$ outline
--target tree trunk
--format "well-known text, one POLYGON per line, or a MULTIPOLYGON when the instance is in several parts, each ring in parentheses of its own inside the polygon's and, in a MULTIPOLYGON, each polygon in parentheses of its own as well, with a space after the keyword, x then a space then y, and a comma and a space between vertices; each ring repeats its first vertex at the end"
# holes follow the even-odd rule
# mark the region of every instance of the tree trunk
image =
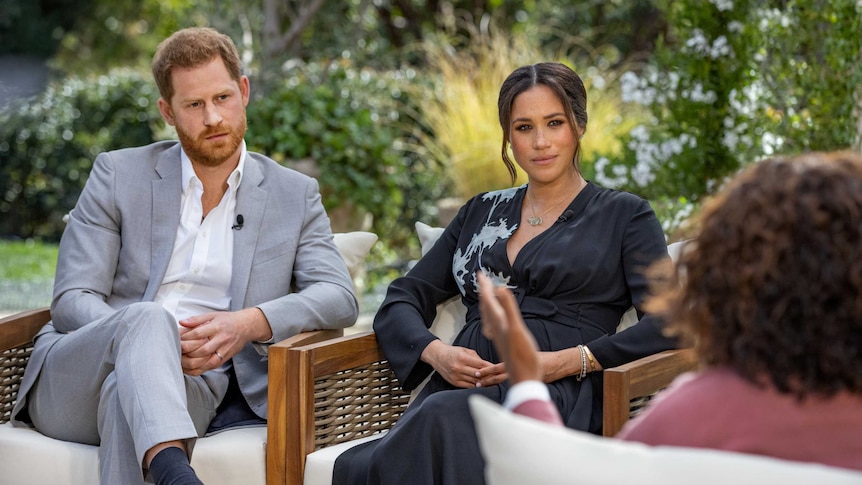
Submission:
POLYGON ((275 80, 279 78, 281 64, 285 58, 296 52, 302 34, 326 2, 326 0, 310 0, 289 2, 285 0, 264 0, 264 8, 265 20, 263 30, 261 69, 260 73, 264 90, 275 80), (296 5, 294 9, 290 9, 290 4, 296 5))

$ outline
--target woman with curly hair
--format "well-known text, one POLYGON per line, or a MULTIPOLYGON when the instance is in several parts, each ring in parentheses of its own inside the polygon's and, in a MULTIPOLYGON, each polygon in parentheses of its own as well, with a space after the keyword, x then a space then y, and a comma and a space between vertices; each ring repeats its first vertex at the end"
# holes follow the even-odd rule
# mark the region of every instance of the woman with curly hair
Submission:
MULTIPOLYGON (((669 265, 653 268, 654 296, 645 306, 692 342, 704 367, 700 372, 682 376, 639 417, 629 422, 617 437, 649 444, 713 448, 862 470, 862 238, 862 158, 851 152, 805 154, 789 158, 773 158, 754 164, 737 177, 701 211, 697 239, 684 247, 676 270, 669 265)), ((483 330, 493 339, 507 365, 512 381, 531 381, 537 376, 529 335, 521 331, 520 317, 505 288, 493 288, 488 280, 480 280, 490 291, 482 293, 483 330)))

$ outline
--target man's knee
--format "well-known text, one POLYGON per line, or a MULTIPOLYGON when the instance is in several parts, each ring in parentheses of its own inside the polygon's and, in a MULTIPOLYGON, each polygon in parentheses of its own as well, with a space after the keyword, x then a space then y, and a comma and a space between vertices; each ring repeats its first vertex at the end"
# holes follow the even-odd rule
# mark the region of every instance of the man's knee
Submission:
POLYGON ((177 323, 173 316, 159 304, 151 302, 137 302, 129 305, 118 312, 119 321, 126 327, 126 332, 135 335, 139 335, 146 338, 153 338, 158 335, 176 342, 179 338, 177 323), (143 329, 146 328, 146 332, 134 331, 143 329))
POLYGON ((137 302, 129 305, 120 310, 120 312, 124 312, 128 317, 135 318, 141 318, 157 320, 174 321, 174 320, 170 313, 163 307, 159 304, 154 302, 137 302))

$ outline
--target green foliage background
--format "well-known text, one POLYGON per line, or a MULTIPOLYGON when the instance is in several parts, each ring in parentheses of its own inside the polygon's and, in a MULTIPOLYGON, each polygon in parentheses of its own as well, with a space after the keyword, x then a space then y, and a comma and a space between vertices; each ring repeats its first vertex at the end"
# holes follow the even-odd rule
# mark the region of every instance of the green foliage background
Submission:
POLYGON ((434 182, 441 178, 440 167, 412 150, 413 122, 408 115, 417 111, 413 100, 407 96, 404 87, 414 81, 410 70, 379 71, 352 67, 351 61, 342 59, 337 62, 309 64, 290 72, 283 81, 265 97, 250 104, 248 112, 249 132, 247 139, 250 149, 269 155, 284 165, 296 168, 297 162, 311 161, 315 163, 325 205, 329 210, 347 206, 357 219, 354 226, 346 229, 370 229, 379 234, 385 234, 390 245, 404 248, 412 239, 413 221, 429 218, 433 210, 433 201, 440 197, 445 185, 434 182), (364 214, 371 215, 372 226, 363 228, 361 224, 364 214), (421 199, 411 194, 423 194, 421 199))
POLYGON ((155 89, 147 71, 151 53, 162 38, 183 25, 212 25, 230 34, 237 42, 252 80, 254 99, 249 108, 249 146, 290 166, 303 159, 314 159, 328 210, 344 207, 369 215, 389 259, 405 259, 417 254, 411 227, 416 220, 434 222, 436 201, 470 178, 450 162, 462 158, 482 162, 480 171, 500 171, 495 106, 469 103, 453 89, 491 99, 501 76, 483 66, 481 43, 490 38, 528 40, 507 43, 492 64, 511 66, 552 59, 575 66, 590 86, 591 112, 604 120, 589 127, 583 166, 586 176, 604 185, 629 190, 649 198, 671 235, 724 180, 743 166, 771 154, 860 146, 858 122, 862 93, 862 4, 855 0, 585 0, 441 1, 331 1, 312 21, 298 45, 275 59, 261 59, 263 1, 97 0, 39 2, 0 0, 0 51, 47 56, 56 76, 44 94, 0 110, 0 237, 58 239, 64 214, 73 206, 98 151, 145 143, 171 135, 157 116, 155 89), (440 59, 449 57, 462 66, 481 66, 448 75, 440 59), (265 69, 277 69, 273 82, 259 83, 265 69), (450 114, 433 120, 433 109, 450 114), (429 51, 446 53, 435 59, 429 51))
POLYGON ((153 82, 136 71, 120 69, 103 76, 69 77, 50 85, 43 94, 0 111, 0 199, 0 235, 57 241, 63 229, 62 217, 73 207, 83 187, 95 156, 102 151, 127 146, 137 146, 153 142, 156 119, 160 119, 154 104, 158 96, 153 82))

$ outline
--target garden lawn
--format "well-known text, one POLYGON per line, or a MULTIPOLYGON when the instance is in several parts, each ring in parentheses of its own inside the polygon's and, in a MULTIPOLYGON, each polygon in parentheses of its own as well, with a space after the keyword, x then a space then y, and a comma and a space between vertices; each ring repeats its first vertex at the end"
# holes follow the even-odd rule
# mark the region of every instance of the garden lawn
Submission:
POLYGON ((0 313, 4 314, 49 305, 50 301, 56 264, 58 248, 57 244, 28 241, 12 241, 0 240, 0 313))

